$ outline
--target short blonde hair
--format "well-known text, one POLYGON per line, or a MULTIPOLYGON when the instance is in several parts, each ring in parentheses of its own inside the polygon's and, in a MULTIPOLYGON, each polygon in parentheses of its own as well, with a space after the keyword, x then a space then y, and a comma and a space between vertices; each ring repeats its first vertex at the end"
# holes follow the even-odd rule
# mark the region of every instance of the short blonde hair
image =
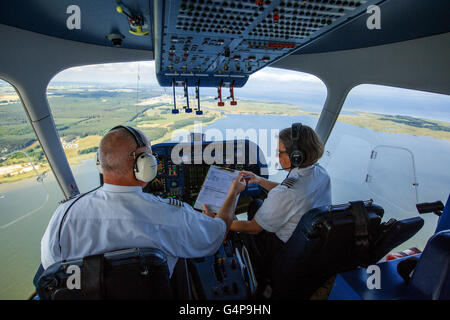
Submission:
MULTIPOLYGON (((300 132, 300 137, 298 145, 299 148, 305 152, 305 158, 301 168, 307 167, 317 162, 322 156, 324 152, 324 145, 314 130, 310 127, 306 125, 302 125, 300 132)), ((286 128, 280 131, 279 136, 280 142, 285 146, 286 150, 289 154, 293 152, 292 129, 290 128, 286 128)))

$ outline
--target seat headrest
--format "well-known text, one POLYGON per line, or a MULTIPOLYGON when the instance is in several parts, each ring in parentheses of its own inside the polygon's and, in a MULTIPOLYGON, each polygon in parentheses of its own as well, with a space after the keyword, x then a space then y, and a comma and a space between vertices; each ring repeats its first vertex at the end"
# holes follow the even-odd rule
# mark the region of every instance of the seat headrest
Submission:
POLYGON ((450 228, 450 193, 447 202, 441 215, 438 222, 437 228, 435 232, 436 233, 437 233, 444 230, 449 230, 450 228))
POLYGON ((450 249, 450 230, 444 230, 432 236, 428 241, 411 278, 408 288, 408 298, 412 299, 429 300, 450 300, 450 275, 449 271, 450 249))
POLYGON ((170 275, 165 254, 161 250, 154 248, 135 248, 94 255, 80 259, 55 263, 44 271, 38 280, 36 288, 40 298, 44 300, 105 299, 170 299, 172 295, 170 280, 170 275), (70 277, 75 274, 78 269, 80 287, 69 287, 68 282, 74 280, 70 277))

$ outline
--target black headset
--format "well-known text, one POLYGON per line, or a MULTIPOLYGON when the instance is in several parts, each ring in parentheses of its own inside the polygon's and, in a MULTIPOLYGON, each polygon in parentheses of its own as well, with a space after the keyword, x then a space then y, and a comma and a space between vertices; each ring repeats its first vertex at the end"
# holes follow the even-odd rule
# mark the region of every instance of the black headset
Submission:
MULTIPOLYGON (((118 125, 108 131, 109 132, 110 132, 116 129, 122 128, 124 129, 131 134, 135 141, 137 145, 137 149, 145 146, 145 143, 142 138, 140 134, 133 128, 129 126, 126 126, 118 125)), ((99 153, 97 153, 97 157, 96 162, 97 168, 102 174, 102 170, 100 164, 99 153)))
POLYGON ((122 128, 128 131, 134 138, 137 144, 137 148, 140 148, 145 146, 146 145, 141 136, 135 129, 129 126, 125 126, 119 125, 109 130, 112 131, 116 129, 122 128))
POLYGON ((299 146, 301 127, 302 129, 302 124, 300 123, 294 123, 291 128, 292 150, 289 156, 291 164, 291 167, 300 167, 304 162, 306 158, 305 153, 299 146))

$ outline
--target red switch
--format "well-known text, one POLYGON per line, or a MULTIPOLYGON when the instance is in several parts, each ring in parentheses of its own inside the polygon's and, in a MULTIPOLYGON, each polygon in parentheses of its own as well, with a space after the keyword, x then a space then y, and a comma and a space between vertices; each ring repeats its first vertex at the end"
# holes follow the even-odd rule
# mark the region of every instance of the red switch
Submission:
POLYGON ((218 102, 218 106, 224 106, 224 102, 222 100, 222 92, 221 85, 219 85, 218 88, 218 97, 217 97, 220 101, 218 102))
POLYGON ((273 14, 273 19, 272 17, 273 21, 273 22, 277 23, 279 19, 279 16, 277 11, 276 10, 273 14))
POLYGON ((237 101, 235 101, 234 94, 234 87, 232 84, 230 87, 230 96, 232 100, 231 102, 230 100, 230 105, 234 106, 237 105, 237 101))

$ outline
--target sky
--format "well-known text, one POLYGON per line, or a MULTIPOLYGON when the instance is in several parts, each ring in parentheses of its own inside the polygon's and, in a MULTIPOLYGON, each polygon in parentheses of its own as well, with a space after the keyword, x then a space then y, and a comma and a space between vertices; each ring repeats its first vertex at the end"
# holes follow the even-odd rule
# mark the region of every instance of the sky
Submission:
MULTIPOLYGON (((450 96, 405 89, 387 87, 376 85, 360 85, 351 90, 342 109, 351 111, 356 110, 379 113, 406 115, 450 122, 450 96)), ((235 89, 235 95, 237 99, 242 98, 279 102, 318 108, 322 108, 325 102, 327 92, 326 87, 322 81, 314 75, 268 67, 251 75, 248 81, 244 87, 235 89)), ((91 82, 122 85, 126 84, 136 85, 138 70, 140 77, 139 85, 142 89, 145 85, 158 86, 155 74, 155 66, 154 61, 148 62, 139 62, 104 64, 71 68, 60 73, 53 78, 52 83, 59 82, 91 82)), ((216 88, 202 88, 200 93, 208 95, 216 95, 216 88)))

